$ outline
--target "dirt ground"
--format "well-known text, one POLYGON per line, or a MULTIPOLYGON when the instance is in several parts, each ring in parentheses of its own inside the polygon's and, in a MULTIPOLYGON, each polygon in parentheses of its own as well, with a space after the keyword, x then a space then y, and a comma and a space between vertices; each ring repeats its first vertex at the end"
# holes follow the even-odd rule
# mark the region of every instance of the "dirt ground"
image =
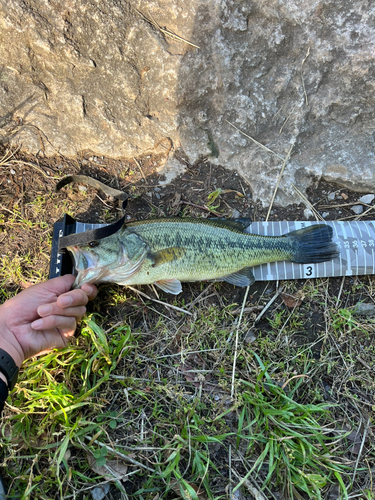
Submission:
MULTIPOLYGON (((169 184, 163 185, 164 177, 156 171, 164 156, 147 155, 135 160, 116 160, 99 157, 89 154, 73 159, 61 157, 48 158, 38 157, 0 147, 0 195, 1 301, 33 284, 47 279, 50 260, 51 239, 53 224, 68 213, 80 221, 96 223, 113 222, 122 214, 119 203, 108 198, 93 188, 80 186, 68 186, 55 194, 57 180, 69 174, 88 175, 130 194, 127 210, 128 221, 156 217, 183 216, 206 217, 247 217, 253 220, 265 220, 268 208, 260 205, 251 189, 236 173, 202 159, 191 166, 180 151, 175 154, 186 167, 186 171, 169 184)), ((341 342, 351 346, 354 363, 358 370, 371 371, 363 385, 356 382, 350 388, 362 412, 354 419, 349 400, 343 393, 340 382, 347 358, 336 357, 331 370, 320 376, 317 385, 325 400, 344 405, 350 415, 346 419, 338 412, 339 426, 348 429, 348 420, 355 419, 359 443, 354 441, 351 457, 352 463, 368 469, 370 473, 357 473, 356 498, 361 490, 373 488, 369 484, 375 464, 373 451, 369 440, 373 438, 373 428, 367 424, 365 438, 363 428, 367 421, 372 423, 375 388, 371 385, 373 365, 369 357, 360 353, 373 342, 373 322, 365 319, 368 336, 358 348, 357 330, 353 328, 341 342)), ((316 296, 296 306, 298 291, 310 286, 308 280, 288 284, 288 294, 293 297, 291 307, 286 298, 279 297, 249 334, 266 340, 270 330, 270 320, 275 326, 279 314, 297 307, 299 322, 292 339, 296 348, 312 345, 312 360, 318 360, 325 343, 326 319, 321 297, 316 296)), ((89 310, 99 312, 105 318, 104 326, 114 325, 125 317, 132 330, 146 329, 151 333, 158 322, 158 313, 164 314, 166 309, 156 303, 153 310, 146 311, 138 298, 116 303, 107 300, 107 287, 102 287, 101 303, 90 304, 89 310)), ((319 213, 325 213, 325 220, 338 220, 354 218, 351 208, 361 195, 336 185, 319 182, 314 190, 308 193, 309 201, 319 213), (328 195, 335 192, 335 200, 329 200, 328 195)), ((346 310, 362 301, 373 303, 373 276, 365 277, 335 278, 324 281, 329 297, 340 297, 340 307, 346 310)), ((222 283, 218 294, 215 287, 204 295, 204 306, 207 311, 215 308, 222 309, 231 303, 240 308, 246 290, 222 283)), ((276 291, 276 282, 258 282, 252 286, 245 307, 253 308, 267 303, 276 291)), ((301 202, 285 208, 273 207, 268 220, 304 220, 305 205, 301 202)), ((177 299, 161 294, 161 300, 171 304, 189 304, 201 297, 201 285, 193 283, 183 285, 183 292, 177 299)), ((220 447, 213 453, 215 465, 224 477, 228 476, 228 455, 220 447)), ((326 490, 324 498, 330 500, 338 497, 337 485, 326 490)), ((177 352, 182 331, 168 344, 171 352, 177 352)), ((135 479, 126 486, 129 496, 142 482, 135 479)), ((145 377, 147 362, 137 366, 138 377, 145 377)), ((185 385, 190 383, 193 394, 195 381, 185 374, 185 385)), ((372 220, 375 214, 371 211, 360 220, 372 220)), ((142 292, 154 297, 149 287, 141 287, 142 292)), ((270 356, 277 357, 277 352, 270 347, 270 356)), ((277 490, 270 498, 281 498, 277 490)), ((254 498, 248 491, 247 496, 238 498, 254 498)), ((153 347, 149 340, 148 351, 153 347)), ((268 353, 263 343, 263 352, 268 353)))

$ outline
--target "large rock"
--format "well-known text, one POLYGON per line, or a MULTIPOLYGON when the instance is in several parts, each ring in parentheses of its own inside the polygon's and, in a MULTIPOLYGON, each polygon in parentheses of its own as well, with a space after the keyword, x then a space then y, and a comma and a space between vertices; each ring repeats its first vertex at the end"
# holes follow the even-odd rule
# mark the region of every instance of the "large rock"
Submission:
POLYGON ((70 157, 88 149, 98 155, 129 157, 157 148, 181 145, 192 162, 202 155, 210 155, 212 161, 237 170, 251 183, 255 197, 269 202, 285 157, 292 146, 290 159, 286 166, 276 201, 283 204, 297 200, 292 183, 302 191, 321 178, 367 192, 375 190, 374 161, 374 98, 375 4, 366 0, 256 0, 252 1, 214 0, 135 0, 131 4, 121 0, 5 0, 1 2, 0 37, 0 130, 2 137, 34 153, 42 150, 49 155, 59 152, 70 157), (236 129, 232 125, 273 151, 263 149, 236 129), (173 36, 171 31, 199 48, 173 36))

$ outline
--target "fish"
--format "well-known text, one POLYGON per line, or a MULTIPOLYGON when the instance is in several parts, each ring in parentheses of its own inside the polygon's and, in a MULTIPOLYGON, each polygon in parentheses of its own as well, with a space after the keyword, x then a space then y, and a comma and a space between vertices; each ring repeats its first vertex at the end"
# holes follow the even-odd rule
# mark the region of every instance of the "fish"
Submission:
POLYGON ((252 267, 261 264, 278 261, 290 261, 303 264, 310 264, 332 260, 339 255, 338 247, 332 240, 333 231, 329 225, 316 224, 275 237, 252 234, 245 231, 252 222, 248 219, 162 218, 125 223, 115 234, 81 245, 72 245, 67 247, 73 258, 77 273, 73 288, 78 288, 85 283, 116 283, 120 285, 137 285, 154 284, 164 291, 176 295, 182 292, 181 282, 208 281, 224 281, 237 286, 243 287, 252 285, 255 280, 252 267))

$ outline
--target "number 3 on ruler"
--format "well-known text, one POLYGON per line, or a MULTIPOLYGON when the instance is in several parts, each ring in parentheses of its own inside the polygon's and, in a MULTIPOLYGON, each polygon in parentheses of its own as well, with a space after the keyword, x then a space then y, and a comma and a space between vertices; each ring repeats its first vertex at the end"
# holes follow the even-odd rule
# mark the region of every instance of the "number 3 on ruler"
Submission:
POLYGON ((310 278, 316 277, 315 276, 315 271, 314 266, 309 264, 310 265, 304 265, 304 276, 310 278))

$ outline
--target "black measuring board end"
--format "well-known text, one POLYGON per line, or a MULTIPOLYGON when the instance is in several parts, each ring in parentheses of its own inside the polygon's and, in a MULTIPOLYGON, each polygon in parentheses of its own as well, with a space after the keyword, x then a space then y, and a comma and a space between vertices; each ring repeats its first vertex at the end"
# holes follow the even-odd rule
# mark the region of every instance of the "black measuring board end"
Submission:
POLYGON ((59 253, 58 249, 59 245, 59 238, 76 232, 76 220, 68 214, 65 214, 62 221, 59 221, 54 224, 53 233, 50 262, 49 279, 65 275, 74 273, 74 266, 71 258, 69 252, 65 251, 59 253))

